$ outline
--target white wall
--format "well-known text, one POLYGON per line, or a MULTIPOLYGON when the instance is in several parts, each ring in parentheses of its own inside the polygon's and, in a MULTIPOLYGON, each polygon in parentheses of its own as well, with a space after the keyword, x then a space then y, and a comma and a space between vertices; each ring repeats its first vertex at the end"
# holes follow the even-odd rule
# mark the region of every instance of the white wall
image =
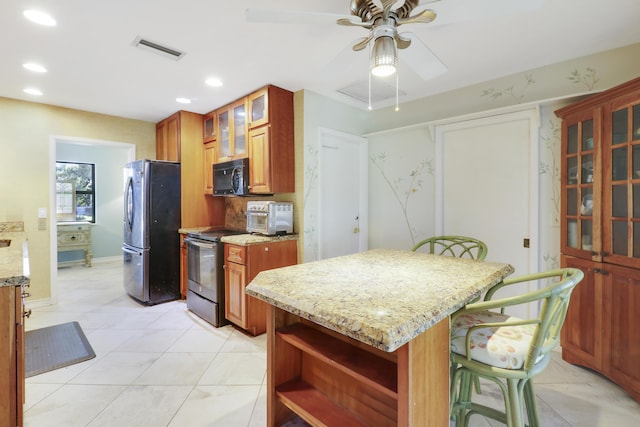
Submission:
POLYGON ((370 161, 369 172, 369 248, 380 248, 409 249, 416 243, 425 238, 434 234, 435 216, 434 204, 435 191, 434 168, 434 158, 435 146, 428 129, 426 125, 415 128, 379 133, 368 136, 370 161))
MULTIPOLYGON (((403 104, 397 113, 391 108, 369 111, 346 107, 305 90, 304 115, 304 186, 305 190, 304 235, 304 261, 316 259, 313 252, 316 232, 313 214, 318 208, 314 190, 316 177, 317 135, 319 126, 368 137, 369 143, 369 248, 410 248, 414 241, 433 234, 435 229, 434 206, 434 144, 427 130, 428 123, 443 119, 523 104, 536 104, 540 106, 539 153, 539 264, 541 271, 559 267, 560 139, 560 122, 553 112, 569 102, 569 98, 595 93, 637 77, 638 69, 634 64, 640 54, 640 43, 634 45, 564 62, 403 104), (565 100, 549 100, 561 97, 565 100)), ((436 79, 424 84, 438 84, 436 79)))

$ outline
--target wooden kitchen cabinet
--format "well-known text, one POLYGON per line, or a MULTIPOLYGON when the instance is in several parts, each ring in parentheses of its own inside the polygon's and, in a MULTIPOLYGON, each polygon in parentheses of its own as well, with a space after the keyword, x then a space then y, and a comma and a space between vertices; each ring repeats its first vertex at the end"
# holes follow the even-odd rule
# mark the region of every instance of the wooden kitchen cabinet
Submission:
POLYGON ((216 111, 211 112, 203 115, 203 143, 206 144, 215 140, 217 136, 217 126, 218 124, 216 120, 216 111))
POLYGON ((272 85, 269 85, 247 96, 249 123, 248 149, 250 172, 250 191, 255 194, 266 194, 295 192, 294 163, 294 128, 293 93, 272 85))
POLYGON ((180 143, 181 143, 180 126, 180 112, 178 112, 156 124, 156 159, 169 161, 180 162, 181 158, 180 154, 181 150, 180 143))
POLYGON ((216 161, 217 157, 217 145, 216 141, 212 141, 204 144, 204 152, 203 156, 204 166, 203 172, 204 184, 204 194, 209 195, 213 195, 213 165, 216 161))
MULTIPOLYGON (((208 145, 203 143, 203 114, 195 113, 181 110, 157 124, 157 128, 171 119, 177 118, 176 122, 178 127, 175 133, 179 142, 180 180, 181 198, 180 202, 181 214, 180 228, 187 228, 209 226, 224 226, 225 218, 225 203, 223 198, 211 197, 212 191, 205 194, 202 189, 207 187, 205 168, 205 152, 208 145)), ((187 273, 185 259, 181 259, 181 290, 183 299, 186 295, 186 282, 185 278, 187 273)), ((181 257, 186 255, 181 252, 181 257)), ((181 240, 181 251, 183 246, 181 240)))
POLYGON ((629 392, 634 399, 640 401, 640 368, 636 362, 640 356, 640 331, 635 325, 640 304, 640 77, 631 81, 558 110, 556 114, 562 119, 562 135, 561 262, 563 267, 577 267, 585 272, 585 279, 573 292, 562 334, 563 359, 593 369, 608 377, 629 392))
POLYGON ((23 290, 21 286, 1 286, 0 291, 0 376, 2 380, 0 387, 0 418, 2 425, 11 426, 23 426, 23 407, 25 395, 24 340, 23 305, 22 296, 23 290))
POLYGON ((255 336, 266 332, 266 326, 268 305, 262 301, 249 296, 245 292, 246 287, 260 271, 297 264, 297 240, 285 240, 266 243, 254 244, 246 246, 225 243, 225 317, 231 322, 255 336))
POLYGON ((217 136, 218 148, 218 156, 216 162, 222 162, 247 157, 247 139, 248 127, 246 117, 246 99, 245 97, 216 111, 218 138, 217 136))

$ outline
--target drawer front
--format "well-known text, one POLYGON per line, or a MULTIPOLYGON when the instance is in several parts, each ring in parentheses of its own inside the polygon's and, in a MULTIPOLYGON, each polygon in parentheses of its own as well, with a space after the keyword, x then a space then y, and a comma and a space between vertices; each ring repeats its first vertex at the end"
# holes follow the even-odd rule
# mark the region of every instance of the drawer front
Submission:
POLYGON ((58 245, 81 244, 85 244, 90 242, 90 238, 88 233, 69 232, 58 232, 58 245))
POLYGON ((71 232, 84 231, 88 231, 89 229, 89 225, 84 224, 82 225, 59 225, 58 228, 58 232, 71 232))
POLYGON ((246 247, 244 246, 231 245, 225 244, 225 260, 228 261, 240 264, 246 264, 246 247))

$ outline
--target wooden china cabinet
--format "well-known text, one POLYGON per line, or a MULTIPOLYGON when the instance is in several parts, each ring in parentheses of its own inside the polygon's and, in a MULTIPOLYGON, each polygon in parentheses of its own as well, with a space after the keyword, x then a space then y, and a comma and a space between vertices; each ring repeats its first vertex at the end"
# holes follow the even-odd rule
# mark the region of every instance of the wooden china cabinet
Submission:
POLYGON ((562 352, 564 360, 598 371, 625 389, 635 400, 640 401, 640 328, 636 326, 640 313, 640 77, 585 99, 556 111, 556 115, 562 119, 562 134, 561 263, 563 267, 576 267, 584 271, 586 277, 573 292, 562 334, 562 352))

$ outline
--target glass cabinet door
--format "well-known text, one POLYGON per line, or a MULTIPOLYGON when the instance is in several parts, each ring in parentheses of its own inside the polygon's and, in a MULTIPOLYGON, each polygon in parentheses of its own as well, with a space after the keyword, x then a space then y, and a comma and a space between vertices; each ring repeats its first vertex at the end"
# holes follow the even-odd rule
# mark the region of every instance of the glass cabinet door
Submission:
POLYGON ((589 251, 584 257, 590 257, 593 250, 594 232, 594 150, 594 122, 592 118, 566 126, 566 140, 564 156, 566 175, 564 184, 565 194, 564 216, 565 220, 565 234, 563 238, 563 246, 571 251, 589 251))
POLYGON ((640 104, 634 105, 612 106, 611 111, 605 111, 605 151, 603 199, 603 225, 604 229, 603 254, 609 261, 631 266, 640 265, 640 104))
POLYGON ((250 119, 249 126, 251 129, 265 124, 269 121, 268 114, 268 89, 263 89, 253 94, 248 97, 250 119))
POLYGON ((227 158, 232 155, 231 151, 230 140, 230 131, 229 110, 219 111, 217 115, 218 127, 218 154, 220 158, 227 158))
POLYGON ((247 151, 246 141, 247 139, 247 132, 246 111, 245 104, 243 101, 241 104, 233 107, 234 147, 234 157, 237 158, 246 157, 247 151))
POLYGON ((203 115, 203 143, 207 143, 212 141, 216 139, 215 122, 215 112, 211 112, 203 115))

